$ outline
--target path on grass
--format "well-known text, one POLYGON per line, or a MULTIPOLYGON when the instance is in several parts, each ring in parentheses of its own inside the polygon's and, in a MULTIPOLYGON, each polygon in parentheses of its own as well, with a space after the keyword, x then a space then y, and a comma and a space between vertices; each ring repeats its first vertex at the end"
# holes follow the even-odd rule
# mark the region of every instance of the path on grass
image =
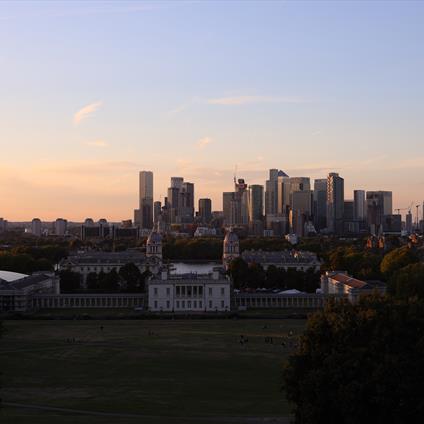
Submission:
POLYGON ((8 402, 3 402, 0 404, 4 407, 20 408, 33 409, 54 412, 58 412, 70 414, 76 414, 125 418, 133 418, 156 419, 165 418, 169 421, 179 421, 184 420, 184 422, 211 422, 242 423, 257 424, 261 423, 278 424, 290 424, 290 417, 253 417, 245 416, 241 417, 231 416, 212 416, 192 417, 174 416, 176 417, 152 416, 139 414, 125 413, 104 412, 57 407, 8 402))

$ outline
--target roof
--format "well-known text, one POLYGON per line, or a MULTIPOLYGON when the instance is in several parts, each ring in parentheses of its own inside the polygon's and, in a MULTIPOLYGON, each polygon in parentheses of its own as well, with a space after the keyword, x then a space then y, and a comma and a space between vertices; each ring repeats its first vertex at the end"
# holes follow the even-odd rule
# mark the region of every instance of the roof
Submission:
POLYGON ((386 288, 386 284, 378 280, 373 280, 363 281, 352 277, 344 273, 335 273, 328 276, 329 278, 341 283, 353 289, 362 290, 376 290, 380 291, 385 292, 386 288))
POLYGON ((45 281, 51 279, 51 276, 44 274, 36 274, 29 276, 22 274, 20 275, 24 275, 24 277, 11 281, 7 282, 6 280, 0 281, 0 289, 7 290, 21 290, 26 288, 26 287, 34 285, 45 281))
POLYGON ((367 288, 367 282, 354 278, 346 274, 338 273, 330 276, 331 279, 353 288, 358 289, 371 288, 368 286, 367 288))
POLYGON ((7 282, 10 282, 24 278, 28 276, 27 274, 18 273, 9 271, 1 271, 0 269, 0 280, 3 280, 7 282))

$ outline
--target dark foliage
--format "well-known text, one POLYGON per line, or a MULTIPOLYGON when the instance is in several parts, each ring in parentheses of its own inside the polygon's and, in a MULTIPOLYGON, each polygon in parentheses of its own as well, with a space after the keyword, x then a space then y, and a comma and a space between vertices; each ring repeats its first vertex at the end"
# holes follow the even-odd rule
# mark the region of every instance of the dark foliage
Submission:
POLYGON ((417 302, 401 302, 393 299, 372 297, 364 299, 356 306, 346 303, 330 303, 324 310, 313 315, 309 320, 297 352, 290 357, 284 371, 284 377, 288 399, 294 404, 295 424, 322 424, 403 423, 421 423, 424 410, 424 401, 422 396, 424 376, 424 304, 417 302))

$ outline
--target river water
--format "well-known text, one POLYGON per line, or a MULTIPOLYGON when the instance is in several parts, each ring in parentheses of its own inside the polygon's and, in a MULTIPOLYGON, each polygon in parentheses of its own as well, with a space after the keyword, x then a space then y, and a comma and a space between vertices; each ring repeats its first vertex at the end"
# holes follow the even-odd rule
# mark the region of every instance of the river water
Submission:
POLYGON ((192 273, 203 274, 207 274, 212 272, 214 267, 223 265, 219 262, 172 262, 171 265, 172 265, 171 274, 183 274, 192 273))

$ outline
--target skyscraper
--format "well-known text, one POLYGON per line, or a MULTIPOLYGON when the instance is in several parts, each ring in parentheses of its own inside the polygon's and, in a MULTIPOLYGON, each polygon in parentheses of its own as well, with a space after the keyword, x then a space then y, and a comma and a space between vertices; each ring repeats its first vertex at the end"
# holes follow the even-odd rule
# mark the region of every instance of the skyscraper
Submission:
POLYGON ((325 228, 327 224, 326 220, 327 212, 327 179, 314 179, 313 204, 313 208, 314 224, 317 231, 321 230, 325 228))
POLYGON ((201 198, 203 199, 199 199, 198 203, 199 211, 199 215, 201 222, 201 223, 205 223, 207 224, 211 221, 212 217, 212 206, 211 199, 207 198, 201 198))
POLYGON ((264 189, 262 185, 250 185, 249 190, 249 223, 254 221, 263 219, 263 205, 264 189))
POLYGON ((168 211, 170 223, 192 223, 194 216, 194 184, 189 182, 184 182, 183 177, 171 177, 171 187, 168 188, 167 204, 166 206, 168 211))
POLYGON ((41 236, 42 230, 42 224, 40 219, 39 218, 35 218, 32 220, 31 227, 31 231, 34 236, 39 237, 41 236))
POLYGON ((353 217, 355 221, 357 221, 362 222, 366 220, 366 212, 367 212, 365 196, 365 191, 363 190, 354 190, 354 210, 353 217))
POLYGON ((278 177, 287 177, 289 176, 282 171, 277 169, 269 169, 269 180, 266 181, 265 188, 265 215, 274 215, 278 213, 278 177))
POLYGON ((366 194, 367 220, 371 233, 377 235, 383 231, 382 225, 384 221, 384 215, 391 215, 393 210, 392 207, 392 192, 386 191, 367 191, 366 194))
POLYGON ((340 177, 338 173, 330 173, 327 178, 327 229, 332 233, 341 234, 343 230, 344 199, 344 179, 340 177))
POLYGON ((139 174, 139 209, 134 211, 134 220, 135 224, 143 228, 149 229, 153 227, 153 172, 149 171, 141 171, 139 174))

